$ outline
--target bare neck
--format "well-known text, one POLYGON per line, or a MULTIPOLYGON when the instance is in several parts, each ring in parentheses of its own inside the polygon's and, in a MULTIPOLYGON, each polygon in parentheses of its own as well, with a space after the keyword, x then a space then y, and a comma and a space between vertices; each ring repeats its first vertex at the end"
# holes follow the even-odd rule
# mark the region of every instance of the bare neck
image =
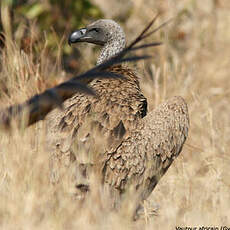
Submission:
POLYGON ((97 65, 101 64, 102 63, 112 57, 117 54, 125 48, 126 41, 125 40, 125 36, 123 30, 122 30, 113 34, 106 44, 103 47, 100 54, 98 59, 97 61, 97 65))

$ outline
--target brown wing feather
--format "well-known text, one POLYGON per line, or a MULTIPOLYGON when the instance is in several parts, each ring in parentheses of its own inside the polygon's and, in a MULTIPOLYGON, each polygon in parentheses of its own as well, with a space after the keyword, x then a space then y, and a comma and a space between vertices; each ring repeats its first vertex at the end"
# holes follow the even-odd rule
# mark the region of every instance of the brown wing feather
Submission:
POLYGON ((144 119, 140 120, 137 129, 133 130, 130 136, 126 138, 116 150, 112 152, 108 152, 104 155, 105 161, 103 172, 104 172, 104 182, 116 188, 122 192, 127 189, 130 184, 136 188, 138 188, 142 199, 146 199, 152 191, 160 179, 165 173, 175 158, 181 151, 188 134, 189 124, 189 117, 186 102, 180 97, 174 97, 167 101, 148 114, 144 119))
POLYGON ((83 144, 85 151, 92 153, 96 151, 92 142, 95 136, 98 140, 98 135, 102 134, 103 142, 103 146, 100 146, 100 153, 104 153, 106 151, 112 151, 117 148, 125 137, 129 135, 132 130, 136 128, 137 122, 140 119, 147 113, 147 103, 146 98, 142 95, 137 77, 129 68, 118 66, 114 66, 109 69, 110 72, 119 73, 125 77, 121 79, 94 79, 89 85, 95 92, 98 97, 94 97, 83 94, 77 94, 64 102, 64 111, 54 110, 49 116, 48 122, 49 136, 49 146, 53 146, 52 150, 57 158, 61 158, 64 156, 70 157, 71 149, 73 142, 77 139, 77 145, 75 142, 75 147, 76 157, 79 157, 79 151, 83 144), (100 131, 93 136, 92 132, 100 131))

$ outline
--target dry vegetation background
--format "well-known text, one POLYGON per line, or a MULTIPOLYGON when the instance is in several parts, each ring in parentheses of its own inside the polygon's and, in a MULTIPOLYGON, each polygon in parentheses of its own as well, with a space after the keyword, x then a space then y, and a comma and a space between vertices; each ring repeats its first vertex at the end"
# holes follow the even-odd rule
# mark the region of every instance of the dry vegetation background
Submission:
MULTIPOLYGON (((53 186, 49 181, 49 156, 45 150, 45 124, 41 122, 28 129, 16 129, 11 134, 0 130, 0 229, 151 229, 175 229, 175 226, 217 226, 226 225, 230 227, 230 85, 230 0, 143 0, 117 1, 95 0, 91 2, 100 9, 100 13, 89 15, 82 23, 87 22, 101 16, 118 20, 122 25, 127 33, 128 42, 133 39, 151 19, 157 12, 161 12, 157 25, 172 17, 176 17, 172 23, 148 39, 164 41, 164 45, 158 48, 143 51, 152 55, 154 59, 136 64, 136 68, 142 77, 141 82, 142 88, 149 101, 149 110, 167 98, 177 95, 183 96, 187 100, 190 116, 190 126, 189 137, 181 154, 173 164, 156 188, 145 204, 144 214, 140 220, 133 222, 129 221, 131 201, 127 196, 125 204, 118 213, 108 210, 109 202, 108 198, 101 196, 97 186, 86 204, 79 206, 69 193, 69 187, 66 181, 58 186, 53 186), (155 215, 151 214, 152 208, 156 210, 155 215)), ((2 1, 1 11, 2 29, 5 35, 5 42, 1 42, 0 61, 0 109, 8 105, 23 101, 30 96, 62 81, 71 75, 68 70, 74 67, 76 72, 86 70, 95 63, 97 51, 94 46, 82 44, 78 46, 81 56, 72 54, 70 48, 66 48, 66 37, 60 32, 56 33, 51 27, 55 49, 49 48, 49 32, 39 31, 36 18, 30 18, 25 22, 19 23, 17 28, 12 27, 14 18, 10 15, 6 4, 2 1), (34 41, 38 33, 40 38, 34 41), (67 61, 67 67, 62 63, 67 61)), ((65 34, 75 29, 70 19, 65 34)), ((47 5, 50 1, 38 1, 47 5)))

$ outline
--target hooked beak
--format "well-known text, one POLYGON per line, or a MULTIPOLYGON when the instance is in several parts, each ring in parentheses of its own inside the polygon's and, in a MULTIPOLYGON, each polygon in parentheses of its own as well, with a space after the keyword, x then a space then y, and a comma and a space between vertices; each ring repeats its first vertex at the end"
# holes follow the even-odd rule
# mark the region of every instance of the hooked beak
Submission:
POLYGON ((82 28, 82 29, 77 30, 70 34, 68 40, 68 44, 71 45, 73 43, 80 42, 84 42, 88 40, 89 39, 91 38, 89 37, 87 37, 87 30, 86 28, 82 28))

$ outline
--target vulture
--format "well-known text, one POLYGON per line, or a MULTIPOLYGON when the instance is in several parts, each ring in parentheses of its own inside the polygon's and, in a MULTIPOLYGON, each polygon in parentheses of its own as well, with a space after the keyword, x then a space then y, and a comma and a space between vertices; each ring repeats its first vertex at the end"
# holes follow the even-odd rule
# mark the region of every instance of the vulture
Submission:
POLYGON ((97 173, 104 188, 108 188, 116 203, 126 191, 134 191, 137 196, 138 203, 148 198, 158 182, 170 166, 175 158, 179 155, 187 138, 189 127, 189 116, 186 102, 182 97, 176 96, 164 102, 152 111, 147 112, 147 101, 141 90, 139 83, 139 77, 133 69, 122 63, 142 60, 150 56, 139 56, 123 57, 128 53, 135 50, 160 45, 158 42, 135 46, 141 41, 163 27, 167 22, 149 32, 157 17, 155 17, 144 29, 140 35, 126 48, 125 31, 113 20, 103 19, 97 20, 84 28, 77 30, 70 34, 68 41, 70 45, 74 43, 83 42, 93 43, 102 47, 96 66, 85 73, 33 97, 21 105, 14 105, 0 112, 0 125, 7 129, 11 128, 11 120, 15 118, 20 121, 24 118, 23 114, 26 112, 28 116, 27 126, 45 118, 47 129, 47 147, 51 155, 50 163, 51 171, 51 180, 54 184, 61 180, 69 168, 73 169, 71 177, 78 197, 85 198, 88 192, 92 189, 90 177, 97 173))
MULTIPOLYGON (((119 63, 107 68, 108 72, 123 76, 119 78, 95 78, 87 84, 95 93, 95 97, 81 93, 77 93, 63 103, 62 111, 55 109, 47 116, 47 131, 49 135, 48 142, 49 150, 52 154, 50 163, 51 169, 51 180, 56 184, 66 173, 65 168, 71 167, 73 172, 72 177, 77 197, 84 198, 91 189, 90 177, 97 172, 104 188, 109 188, 111 195, 116 202, 127 191, 133 190, 138 195, 137 200, 141 202, 149 196, 158 182, 181 151, 188 134, 189 124, 189 119, 187 105, 182 97, 176 96, 166 101, 151 112, 147 112, 147 101, 141 90, 139 83, 139 77, 134 70, 126 65, 119 63)), ((71 33, 68 40, 69 44, 84 42, 91 43, 101 46, 101 51, 97 60, 96 66, 102 65, 108 60, 115 57, 158 29, 148 32, 155 19, 154 18, 137 39, 126 48, 125 33, 119 24, 112 20, 106 19, 101 19, 71 33)), ((138 47, 146 48, 151 44, 147 44, 138 47)))

